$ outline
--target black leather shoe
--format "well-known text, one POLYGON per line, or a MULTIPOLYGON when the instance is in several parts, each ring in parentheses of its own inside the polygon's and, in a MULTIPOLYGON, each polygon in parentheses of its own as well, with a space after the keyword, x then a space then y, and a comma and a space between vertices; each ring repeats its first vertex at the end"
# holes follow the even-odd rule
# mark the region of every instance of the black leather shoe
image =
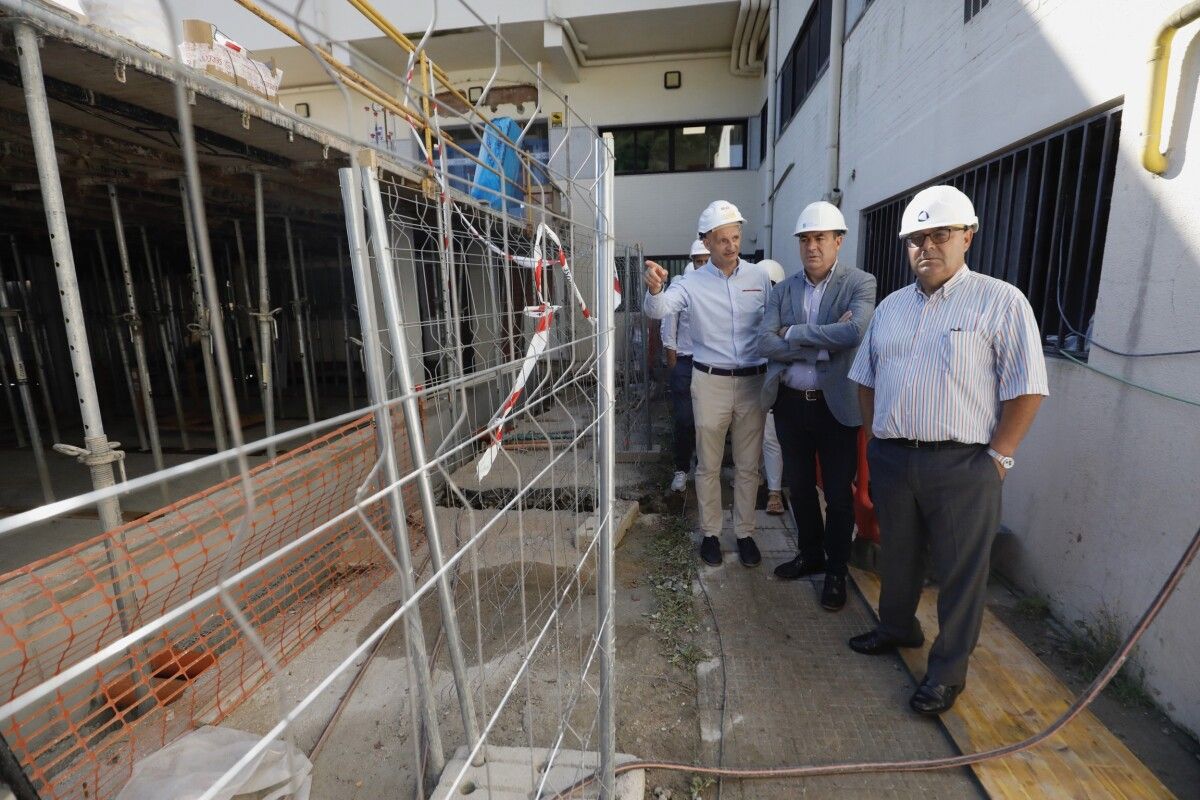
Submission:
POLYGON ((722 562, 722 556, 719 538, 715 536, 705 536, 702 541, 700 549, 700 554, 703 561, 710 566, 719 566, 722 562))
POLYGON ((845 605, 847 600, 847 580, 845 575, 826 574, 820 601, 821 607, 832 612, 840 611, 845 605))
POLYGON ((894 652, 897 647, 920 647, 924 642, 923 633, 919 633, 916 638, 908 640, 898 640, 882 634, 877 629, 851 638, 848 643, 851 649, 859 653, 867 655, 880 655, 894 652))
POLYGON ((965 683, 958 685, 951 685, 933 684, 925 680, 920 684, 910 700, 910 706, 915 712, 925 715, 939 715, 950 709, 965 687, 965 683))
POLYGON ((792 560, 778 565, 774 570, 774 575, 782 580, 795 580, 808 575, 825 572, 825 563, 821 561, 805 560, 803 556, 798 556, 792 560))
POLYGON ((743 566, 748 567, 753 567, 758 566, 761 562, 761 554, 752 536, 742 537, 737 539, 739 558, 743 566))

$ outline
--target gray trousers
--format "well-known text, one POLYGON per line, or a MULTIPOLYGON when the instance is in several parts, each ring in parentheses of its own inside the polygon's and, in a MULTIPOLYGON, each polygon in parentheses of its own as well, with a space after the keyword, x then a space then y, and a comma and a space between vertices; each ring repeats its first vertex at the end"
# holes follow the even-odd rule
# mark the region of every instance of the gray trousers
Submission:
POLYGON ((965 682, 969 656, 978 641, 984 609, 991 549, 1000 521, 1002 479, 984 446, 939 450, 913 449, 884 440, 872 439, 868 449, 872 497, 881 531, 881 555, 880 632, 894 638, 911 638, 921 630, 915 616, 922 586, 925 546, 929 546, 939 590, 937 609, 940 631, 930 650, 926 678, 936 684, 956 685, 965 682))

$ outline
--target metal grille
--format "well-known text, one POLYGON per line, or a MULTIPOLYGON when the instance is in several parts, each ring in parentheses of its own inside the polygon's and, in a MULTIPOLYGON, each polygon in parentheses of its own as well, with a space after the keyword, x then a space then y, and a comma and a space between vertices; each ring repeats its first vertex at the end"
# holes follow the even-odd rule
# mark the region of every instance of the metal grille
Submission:
POLYGON ((989 0, 964 0, 964 23, 968 22, 986 6, 989 0))
MULTIPOLYGON (((1085 348, 1083 333, 1090 327, 1098 292, 1121 123, 1120 107, 1064 128, 968 168, 930 181, 929 185, 943 183, 957 187, 973 199, 981 224, 967 259, 971 269, 1014 283, 1029 298, 1047 346, 1079 353, 1085 348)), ((907 256, 897 236, 904 208, 919 188, 864 210, 860 256, 863 268, 878 277, 880 298, 912 282, 907 256)))

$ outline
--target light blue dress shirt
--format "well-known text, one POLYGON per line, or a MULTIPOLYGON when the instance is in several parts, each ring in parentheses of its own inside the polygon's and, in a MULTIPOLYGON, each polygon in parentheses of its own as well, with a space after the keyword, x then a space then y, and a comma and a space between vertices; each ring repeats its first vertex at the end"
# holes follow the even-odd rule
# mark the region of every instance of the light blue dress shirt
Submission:
POLYGON ((767 361, 757 353, 757 337, 772 284, 766 271, 756 264, 741 259, 729 277, 711 262, 670 285, 656 295, 645 294, 643 310, 651 319, 661 319, 687 310, 691 328, 694 361, 713 367, 731 369, 759 366, 767 361))

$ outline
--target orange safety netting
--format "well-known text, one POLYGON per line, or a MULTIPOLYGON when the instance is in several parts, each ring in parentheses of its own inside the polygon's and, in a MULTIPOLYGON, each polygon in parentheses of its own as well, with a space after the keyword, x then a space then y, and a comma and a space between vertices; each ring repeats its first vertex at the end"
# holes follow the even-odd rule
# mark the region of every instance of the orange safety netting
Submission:
MULTIPOLYGON (((218 723, 269 676, 268 666, 215 596, 123 652, 0 724, 1 732, 42 798, 114 798, 129 777, 134 763, 196 726, 218 723)), ((93 654, 133 630, 215 586, 246 509, 240 477, 234 477, 120 527, 0 577, 0 699, 7 702, 93 654), (125 605, 124 624, 116 599, 125 605)), ((392 573, 387 558, 354 514, 246 577, 229 590, 276 660, 285 664, 392 573)), ((296 540, 354 505, 356 490, 369 478, 378 456, 374 422, 368 415, 260 466, 251 473, 257 507, 248 534, 231 559, 230 575, 296 540)), ((375 501, 364 511, 391 547, 385 504, 375 501)), ((421 528, 412 487, 406 485, 404 494, 415 545, 421 528)), ((408 455, 402 427, 397 429, 397 451, 408 455)))

